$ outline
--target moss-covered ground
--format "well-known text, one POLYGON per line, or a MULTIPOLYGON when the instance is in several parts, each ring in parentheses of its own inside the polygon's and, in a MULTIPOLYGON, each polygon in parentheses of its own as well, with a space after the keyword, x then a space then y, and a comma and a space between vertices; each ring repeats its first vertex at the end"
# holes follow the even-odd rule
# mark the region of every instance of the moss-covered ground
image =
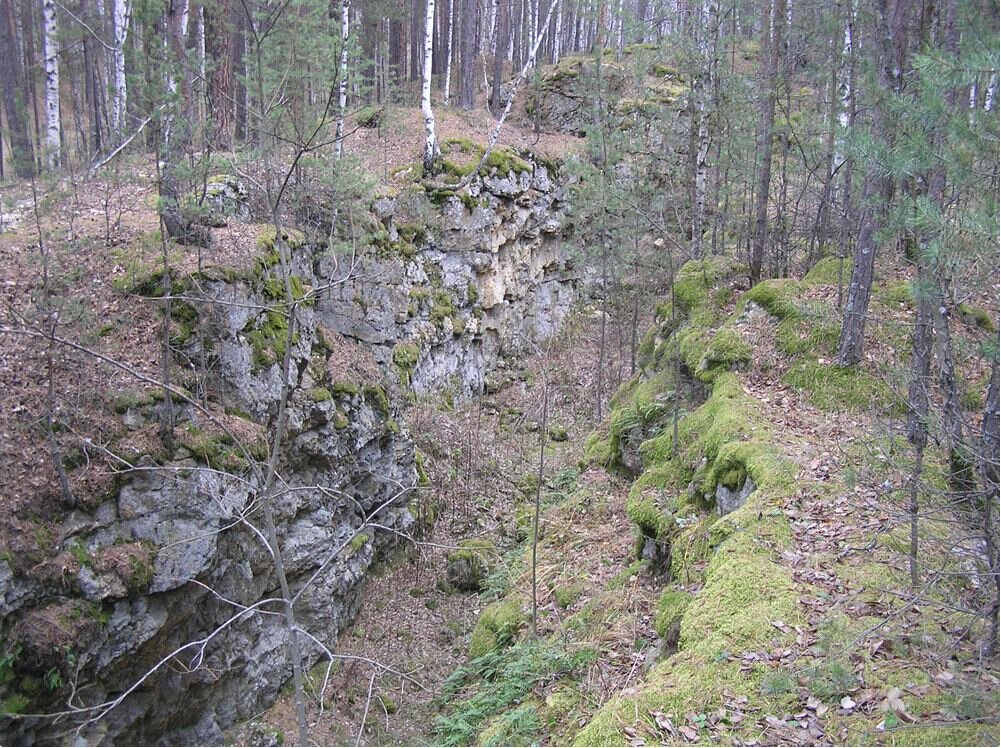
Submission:
MULTIPOLYGON (((948 552, 962 518, 940 506, 919 522, 926 580, 916 598, 906 573, 909 536, 900 508, 909 465, 905 444, 893 435, 893 423, 902 416, 899 383, 893 372, 870 364, 850 371, 831 365, 837 338, 837 260, 824 260, 801 280, 768 281, 742 293, 733 281, 742 270, 728 263, 689 263, 681 271, 641 351, 642 372, 615 396, 609 418, 580 445, 583 485, 544 513, 539 541, 540 588, 545 612, 534 640, 523 622, 501 640, 480 636, 462 689, 443 705, 438 737, 481 744, 637 745, 643 743, 769 744, 978 745, 998 742, 997 670, 977 658, 977 640, 984 635, 978 577, 948 552), (516 698, 489 701, 491 678, 467 678, 485 657, 499 669, 514 666, 524 646, 553 647, 567 656, 588 652, 611 673, 624 648, 634 664, 630 676, 613 687, 596 681, 593 671, 555 674, 516 698), (596 553, 578 553, 618 535, 618 556, 606 560, 615 573, 603 573, 596 553), (716 494, 745 490, 744 506, 720 517, 716 494), (603 481, 611 490, 597 501, 592 490, 603 481), (476 729, 458 729, 470 714, 476 714, 476 729), (571 588, 575 591, 568 607, 557 592, 571 588)), ((907 303, 896 280, 874 298, 884 318, 870 329, 874 347, 899 347, 907 303)), ((496 611, 526 611, 528 548, 508 558, 511 571, 500 602, 486 608, 476 629, 491 630, 496 611)), ((944 486, 943 458, 929 455, 929 483, 944 486)))

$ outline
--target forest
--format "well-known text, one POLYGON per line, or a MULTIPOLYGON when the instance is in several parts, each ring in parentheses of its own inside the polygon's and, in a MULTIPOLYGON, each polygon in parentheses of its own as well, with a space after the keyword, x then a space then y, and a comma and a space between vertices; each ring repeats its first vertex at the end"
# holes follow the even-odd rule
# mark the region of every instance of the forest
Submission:
POLYGON ((0 0, 0 743, 7 745, 997 745, 1000 739, 1001 532, 999 528, 1001 204, 999 4, 990 0, 0 0))

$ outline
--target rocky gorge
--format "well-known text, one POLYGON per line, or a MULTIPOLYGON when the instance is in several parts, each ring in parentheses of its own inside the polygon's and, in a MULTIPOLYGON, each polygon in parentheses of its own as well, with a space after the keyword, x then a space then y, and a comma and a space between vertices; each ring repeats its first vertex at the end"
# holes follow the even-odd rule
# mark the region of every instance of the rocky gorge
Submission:
POLYGON ((60 716, 3 718, 0 732, 23 743, 220 743, 225 729, 270 704, 291 675, 279 580, 261 516, 265 494, 270 497, 286 575, 293 595, 306 666, 328 653, 361 604, 366 572, 377 557, 409 532, 415 520, 411 502, 418 471, 404 413, 410 400, 431 396, 463 401, 480 392, 512 355, 523 354, 556 331, 577 300, 582 280, 567 241, 566 189, 549 165, 511 157, 505 169, 494 167, 461 194, 414 185, 378 199, 371 208, 378 228, 368 249, 349 260, 328 253, 291 227, 283 233, 295 295, 295 332, 290 338, 274 227, 261 230, 252 268, 206 267, 173 280, 173 347, 181 363, 199 371, 183 387, 116 392, 115 409, 125 433, 105 449, 119 469, 112 489, 60 515, 52 557, 31 565, 13 553, 0 558, 0 607, 6 639, 16 657, 5 663, 0 694, 9 712, 50 714, 69 699, 60 716), (168 417, 175 425, 173 438, 154 448, 158 426, 168 417), (273 458, 279 479, 270 490, 260 466, 273 458), (283 408, 282 363, 289 360, 288 401, 283 408), (285 436, 276 449, 274 431, 282 423, 285 436))

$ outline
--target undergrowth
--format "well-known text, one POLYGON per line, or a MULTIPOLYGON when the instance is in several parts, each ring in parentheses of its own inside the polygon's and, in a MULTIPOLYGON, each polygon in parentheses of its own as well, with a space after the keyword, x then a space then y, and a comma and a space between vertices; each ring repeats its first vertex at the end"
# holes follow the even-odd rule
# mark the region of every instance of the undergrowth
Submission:
MULTIPOLYGON (((493 651, 455 670, 443 684, 439 705, 455 703, 454 707, 438 718, 435 728, 435 737, 441 744, 451 746, 478 744, 476 738, 489 719, 505 712, 512 706, 519 706, 537 689, 562 677, 579 672, 596 659, 594 651, 589 649, 572 652, 562 645, 548 640, 526 640, 506 649, 493 651), (472 695, 462 700, 464 691, 469 691, 472 695)), ((533 706, 530 712, 524 706, 505 715, 506 729, 493 736, 504 741, 496 744, 519 744, 514 738, 535 738, 540 728, 539 716, 533 706)))

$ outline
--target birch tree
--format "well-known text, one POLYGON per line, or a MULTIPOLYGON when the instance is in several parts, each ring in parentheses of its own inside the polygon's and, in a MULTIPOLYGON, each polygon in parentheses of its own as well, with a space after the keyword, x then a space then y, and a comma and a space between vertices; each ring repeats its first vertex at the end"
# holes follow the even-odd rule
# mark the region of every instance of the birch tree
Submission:
POLYGON ((443 103, 448 107, 450 98, 451 70, 452 57, 454 56, 453 43, 454 21, 454 10, 455 0, 449 0, 447 16, 447 31, 444 50, 445 60, 443 90, 443 103))
POLYGON ((425 21, 424 52, 421 105, 426 133, 426 137, 423 154, 423 163, 424 173, 429 176, 433 175, 438 157, 439 150, 435 127, 435 118, 431 104, 431 84, 433 57, 433 35, 435 11, 435 0, 427 0, 425 21))
POLYGON ((125 49, 132 10, 132 3, 128 0, 113 0, 113 24, 114 50, 112 55, 114 72, 114 88, 112 126, 120 136, 124 130, 128 99, 126 68, 125 49))
POLYGON ((335 158, 339 160, 342 156, 343 146, 344 122, 347 104, 347 77, 348 55, 348 43, 350 32, 350 0, 343 0, 341 12, 341 45, 338 72, 338 113, 336 122, 335 143, 335 158))
POLYGON ((56 0, 43 0, 43 34, 46 101, 46 161, 48 168, 55 170, 59 168, 61 161, 61 133, 60 110, 59 69, 58 55, 59 49, 56 0))

